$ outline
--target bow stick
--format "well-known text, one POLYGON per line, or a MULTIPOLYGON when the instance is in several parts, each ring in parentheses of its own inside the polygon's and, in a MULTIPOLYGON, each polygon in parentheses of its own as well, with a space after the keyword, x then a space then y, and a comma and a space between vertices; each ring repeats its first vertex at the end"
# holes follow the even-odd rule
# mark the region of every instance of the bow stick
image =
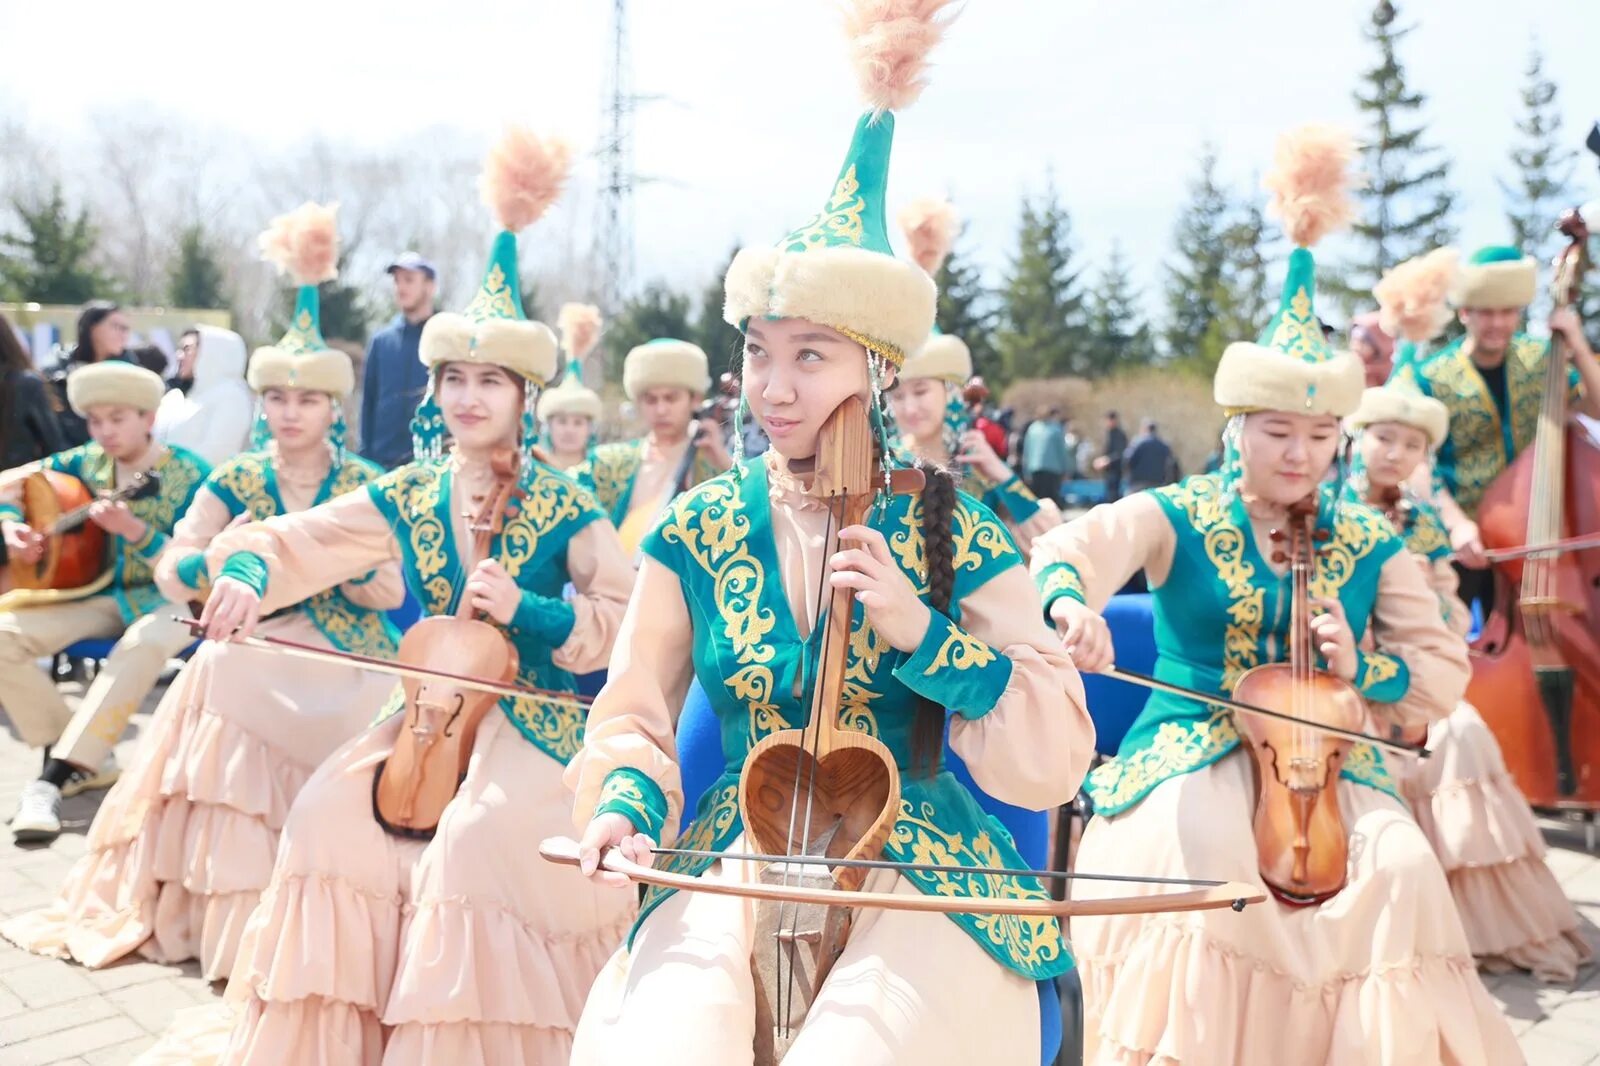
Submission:
MULTIPOLYGON (((449 682, 463 687, 514 698, 533 697, 550 703, 587 709, 592 703, 589 699, 572 693, 529 687, 512 686, 480 678, 400 663, 352 652, 342 652, 266 635, 255 635, 241 640, 223 641, 268 650, 316 661, 341 664, 402 677, 418 677, 449 682)), ((205 627, 196 620, 172 616, 173 620, 183 623, 197 636, 203 636, 205 627)))
MULTIPOLYGON (((601 856, 601 868, 625 876, 637 883, 678 890, 785 903, 813 904, 952 914, 998 914, 1037 917, 1065 917, 1189 911, 1229 908, 1237 911, 1266 899, 1263 889, 1247 883, 1092 875, 1092 879, 1161 884, 1190 884, 1198 886, 1187 891, 1087 900, 1026 899, 984 896, 889 893, 712 880, 665 871, 628 860, 617 849, 609 849, 601 856)), ((1002 876, 1021 873, 987 868, 898 863, 886 860, 836 860, 815 856, 743 856, 737 853, 700 853, 728 859, 849 866, 917 872, 977 872, 1002 876)), ((554 837, 540 843, 540 856, 556 865, 579 865, 579 845, 570 838, 554 837)), ((1057 879, 1076 876, 1059 871, 1025 871, 1027 876, 1046 876, 1057 879)))

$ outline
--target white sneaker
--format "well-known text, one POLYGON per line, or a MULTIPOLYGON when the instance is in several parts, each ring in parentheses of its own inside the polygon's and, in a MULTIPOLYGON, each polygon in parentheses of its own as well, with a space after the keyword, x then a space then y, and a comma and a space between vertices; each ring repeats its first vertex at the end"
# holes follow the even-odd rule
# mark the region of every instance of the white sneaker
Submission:
POLYGON ((108 789, 117 781, 120 775, 120 769, 113 754, 108 753, 100 768, 91 772, 86 771, 74 774, 61 789, 62 798, 69 798, 85 792, 108 789))
POLYGON ((37 779, 28 783, 21 792, 17 811, 10 822, 14 837, 19 842, 52 842, 60 833, 61 790, 49 782, 37 779))

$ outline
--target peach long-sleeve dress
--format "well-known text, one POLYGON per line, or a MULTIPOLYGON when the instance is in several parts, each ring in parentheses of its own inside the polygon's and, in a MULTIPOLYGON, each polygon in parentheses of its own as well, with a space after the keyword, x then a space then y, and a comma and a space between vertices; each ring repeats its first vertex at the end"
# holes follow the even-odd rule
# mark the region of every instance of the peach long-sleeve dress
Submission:
MULTIPOLYGON (((89 831, 88 851, 72 868, 54 905, 5 922, 0 933, 32 952, 75 959, 96 969, 136 951, 162 963, 198 958, 203 976, 218 981, 231 975, 244 924, 269 880, 281 830, 296 795, 324 757, 368 725, 393 687, 390 680, 335 665, 286 660, 273 652, 240 645, 205 643, 172 683, 146 729, 134 760, 105 799, 89 831)), ((304 511, 319 500, 360 488, 382 471, 354 457, 318 476, 295 481, 266 453, 251 453, 219 466, 199 490, 156 565, 155 580, 168 603, 199 599, 208 584, 200 553, 234 519, 304 511)), ((381 610, 399 606, 404 595, 399 566, 381 564, 309 604, 289 609, 263 622, 260 633, 316 646, 393 657, 394 635, 381 610)))
MULTIPOLYGON (((1478 977, 1443 871, 1373 748, 1355 747, 1335 788, 1350 844, 1347 884, 1321 905, 1291 906, 1271 898, 1238 914, 1226 911, 1077 918, 1071 923, 1087 1008, 1085 1062, 1099 1066, 1304 1063, 1493 1066, 1523 1061, 1516 1040, 1478 977)), ((1048 605, 1064 595, 1098 609, 1141 566, 1154 593, 1159 676, 1217 690, 1282 647, 1287 579, 1260 548, 1283 515, 1244 506, 1213 474, 1104 505, 1036 540, 1033 567, 1048 605)), ((1084 833, 1077 860, 1079 870, 1261 883, 1253 820, 1253 768, 1226 710, 1152 699, 1118 754, 1089 777, 1097 812, 1084 833)), ((1312 590, 1371 610, 1350 615, 1358 636, 1370 621, 1374 649, 1361 654, 1356 686, 1402 724, 1437 720, 1454 708, 1468 681, 1465 648, 1440 618, 1434 593, 1377 512, 1351 504, 1336 514, 1312 590)), ((1091 883, 1074 883, 1074 896, 1088 899, 1106 890, 1091 883)))
MULTIPOLYGON (((646 543, 642 570, 582 752, 568 769, 580 828, 598 811, 621 811, 658 839, 724 852, 747 850, 735 797, 744 754, 760 737, 803 719, 805 663, 818 628, 817 590, 827 564, 829 515, 770 453, 681 496, 646 543), (728 764, 693 818, 684 818, 673 721, 694 673, 705 686, 722 725, 728 764)), ((950 617, 936 612, 923 646, 910 655, 890 648, 856 610, 842 723, 875 733, 903 757, 909 724, 908 691, 948 709, 950 740, 984 790, 1032 810, 1053 808, 1074 793, 1093 746, 1077 673, 1036 611, 1016 609, 1036 596, 1011 542, 990 512, 964 496, 954 518, 957 577, 950 617)), ((1039 1021, 1034 980, 1066 970, 1069 960, 1054 920, 1000 920, 864 910, 786 1057, 786 1064, 984 1063, 1030 1065, 1039 1057, 1039 1021)), ((692 893, 649 892, 640 922, 596 982, 580 1023, 573 1059, 575 1063, 749 1064, 757 1021, 751 953, 773 948, 756 942, 756 911, 751 902, 692 893)), ((922 777, 903 766, 901 816, 887 848, 889 857, 1001 865, 1011 846, 948 773, 922 777)), ((919 507, 902 500, 872 523, 884 531, 902 572, 926 588, 919 507)), ((751 864, 732 860, 667 864, 707 880, 754 880, 751 864)), ((876 870, 865 890, 908 893, 940 891, 939 882, 876 870)), ((980 891, 982 884, 949 884, 943 890, 980 891)))
MULTIPOLYGON (((404 720, 394 714, 337 750, 314 775, 290 811, 270 884, 248 925, 227 999, 238 1008, 221 1060, 227 1063, 368 1066, 379 1063, 513 1066, 564 1062, 589 984, 628 927, 637 906, 632 892, 580 882, 538 859, 537 841, 571 826, 571 800, 561 784, 562 768, 583 741, 584 708, 564 700, 507 697, 480 724, 467 772, 430 841, 403 839, 386 833, 372 816, 374 771, 391 752, 404 720)), ((451 613, 469 563, 468 501, 456 485, 454 459, 402 467, 360 493, 306 513, 228 532, 214 542, 207 560, 261 582, 269 612, 375 565, 397 561, 430 615, 451 613)), ((505 631, 519 651, 521 684, 570 691, 572 673, 593 669, 607 660, 634 575, 612 528, 586 490, 541 464, 489 549, 522 590, 522 602, 505 631), (564 603, 560 590, 570 580, 579 594, 564 603)), ((148 1061, 211 1061, 217 1052, 201 1019, 180 1023, 148 1061)))

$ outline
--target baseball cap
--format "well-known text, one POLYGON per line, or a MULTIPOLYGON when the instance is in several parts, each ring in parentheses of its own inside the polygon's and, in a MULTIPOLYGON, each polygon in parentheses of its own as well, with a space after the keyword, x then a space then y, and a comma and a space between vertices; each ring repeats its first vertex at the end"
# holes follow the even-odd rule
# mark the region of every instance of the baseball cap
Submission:
POLYGON ((386 273, 391 274, 396 270, 403 269, 423 272, 431 279, 437 279, 437 271, 431 262, 415 251, 408 250, 401 253, 386 269, 386 273))

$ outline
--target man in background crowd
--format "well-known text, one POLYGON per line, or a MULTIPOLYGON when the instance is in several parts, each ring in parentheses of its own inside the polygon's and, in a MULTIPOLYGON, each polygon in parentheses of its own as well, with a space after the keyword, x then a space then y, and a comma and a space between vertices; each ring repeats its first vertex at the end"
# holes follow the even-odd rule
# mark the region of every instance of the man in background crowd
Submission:
POLYGON ((1068 455, 1061 418, 1063 412, 1057 407, 1051 407, 1027 428, 1023 442, 1023 460, 1024 480, 1036 497, 1060 504, 1062 479, 1068 467, 1068 455))
POLYGON ((1107 411, 1105 418, 1106 435, 1102 453, 1095 461, 1095 469, 1100 471, 1105 482, 1105 502, 1113 502, 1122 496, 1124 454, 1128 446, 1128 437, 1121 427, 1117 411, 1107 411))
POLYGON ((410 421, 427 387, 428 373, 419 358, 418 349, 423 326, 436 310, 437 278, 435 267, 417 252, 405 251, 390 264, 387 271, 393 281, 397 310, 396 317, 370 340, 365 357, 360 424, 361 455, 389 470, 412 461, 410 421))
POLYGON ((1145 418, 1141 421, 1140 432, 1125 451, 1125 470, 1130 493, 1169 484, 1177 480, 1177 461, 1169 445, 1159 437, 1157 425, 1153 419, 1145 418))

